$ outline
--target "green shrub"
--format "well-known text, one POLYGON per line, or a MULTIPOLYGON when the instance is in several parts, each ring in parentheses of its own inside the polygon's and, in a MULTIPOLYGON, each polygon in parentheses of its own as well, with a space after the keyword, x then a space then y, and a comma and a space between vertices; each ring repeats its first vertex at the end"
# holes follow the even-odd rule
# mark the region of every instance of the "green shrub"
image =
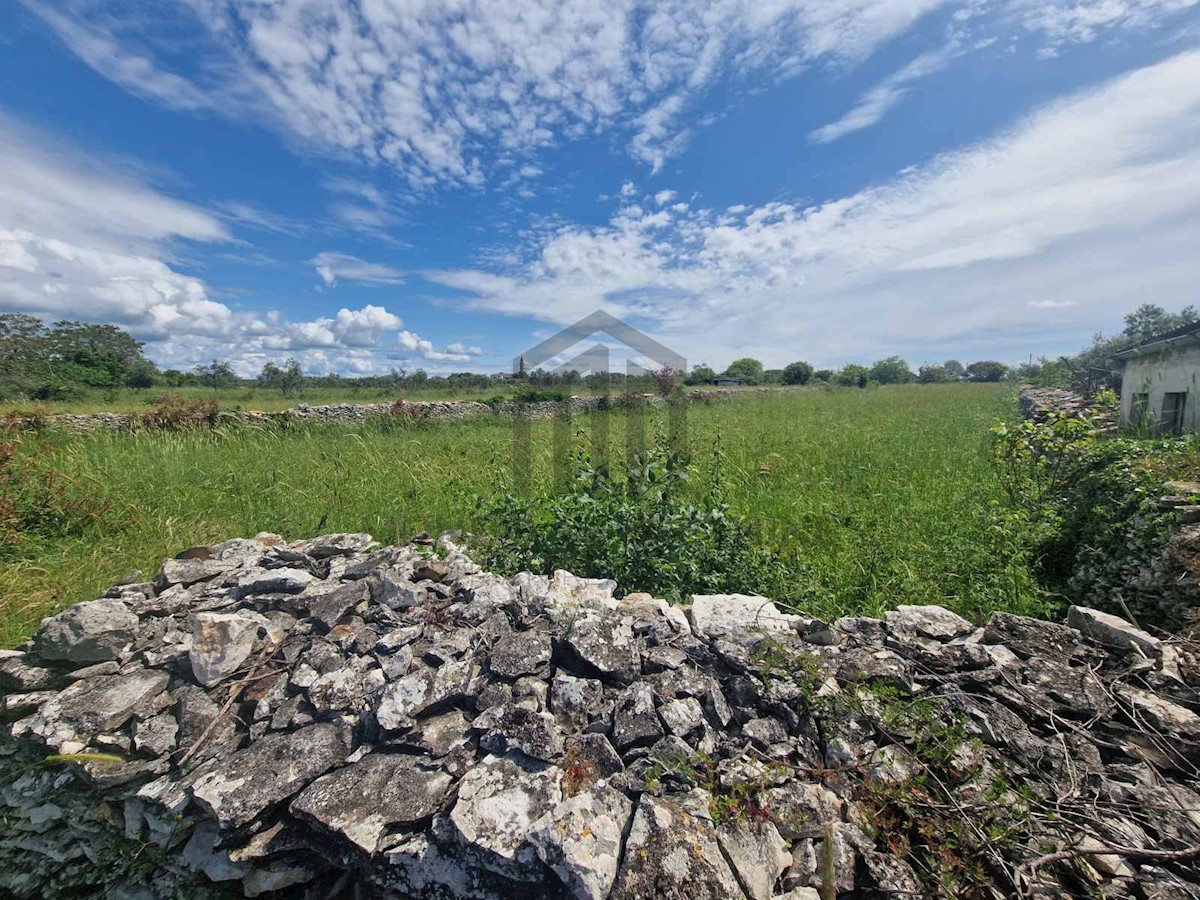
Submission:
POLYGON ((1133 614, 1139 623, 1175 627, 1182 624, 1188 609, 1198 604, 1194 582, 1167 571, 1164 556, 1175 522, 1173 513, 1158 506, 1164 481, 1192 474, 1200 465, 1200 453, 1192 439, 1138 440, 1102 436, 1104 420, 1092 412, 1081 417, 1050 415, 1045 421, 996 426, 995 454, 1003 484, 1024 514, 1037 572, 1042 582, 1069 601, 1111 610, 1120 615, 1133 614))
POLYGON ((674 448, 660 435, 652 447, 634 456, 623 473, 616 475, 594 462, 584 448, 573 451, 568 488, 560 494, 543 487, 524 497, 509 489, 487 507, 486 518, 493 536, 486 547, 490 564, 503 571, 529 570, 549 574, 560 567, 580 576, 614 578, 625 592, 644 591, 675 602, 693 593, 758 592, 768 589, 779 565, 771 552, 755 546, 750 527, 731 513, 725 501, 718 453, 714 455, 707 488, 699 501, 690 499, 685 489, 698 470, 686 454, 674 448))

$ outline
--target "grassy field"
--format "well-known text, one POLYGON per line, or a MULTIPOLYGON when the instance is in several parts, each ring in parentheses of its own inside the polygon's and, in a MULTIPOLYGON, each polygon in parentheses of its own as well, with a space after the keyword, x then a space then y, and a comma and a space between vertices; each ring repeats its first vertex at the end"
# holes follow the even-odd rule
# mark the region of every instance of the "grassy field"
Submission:
MULTIPOLYGON (((745 397, 688 408, 689 440, 701 458, 719 440, 730 503, 752 521, 761 539, 792 562, 786 600, 812 614, 873 613, 902 603, 943 603, 977 619, 992 609, 1036 610, 1039 597, 1014 530, 1001 524, 1007 511, 990 462, 987 432, 995 417, 1014 415, 1013 389, 995 385, 911 385, 861 391, 849 389, 745 397)), ((75 536, 31 535, 0 561, 0 642, 8 646, 28 636, 41 617, 70 603, 96 597, 102 589, 138 569, 151 577, 162 559, 188 546, 271 530, 293 539, 329 531, 368 531, 385 542, 402 541, 423 530, 479 529, 481 508, 507 478, 512 430, 504 421, 475 420, 434 426, 382 422, 354 431, 336 427, 35 437, 23 436, 21 453, 40 447, 53 469, 103 495, 111 505, 102 518, 75 536)), ((534 470, 543 478, 549 466, 549 425, 536 425, 534 470)), ((622 413, 611 413, 614 436, 619 440, 622 413)))

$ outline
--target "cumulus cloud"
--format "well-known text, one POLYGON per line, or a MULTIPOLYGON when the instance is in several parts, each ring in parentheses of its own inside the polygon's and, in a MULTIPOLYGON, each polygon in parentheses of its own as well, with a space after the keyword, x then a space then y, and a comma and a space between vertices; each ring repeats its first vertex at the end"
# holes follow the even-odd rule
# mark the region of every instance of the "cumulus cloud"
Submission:
MULTIPOLYGON (((180 270, 174 259, 176 244, 231 244, 236 241, 225 223, 230 219, 247 222, 253 211, 248 205, 224 204, 220 216, 162 193, 128 173, 133 164, 99 163, 8 117, 0 120, 0 309, 25 312, 49 319, 68 318, 118 324, 147 342, 151 357, 166 365, 187 367, 214 358, 230 359, 242 374, 253 374, 267 361, 295 355, 312 371, 374 371, 390 364, 379 348, 383 337, 403 327, 401 319, 380 305, 341 309, 333 316, 292 322, 282 312, 238 310, 215 298, 213 288, 201 278, 180 270)), ((327 253, 312 261, 331 285, 338 278, 372 284, 399 284, 398 271, 341 254, 327 253)))
POLYGON ((327 251, 319 254, 310 261, 326 286, 335 287, 339 280, 371 285, 398 285, 404 283, 404 272, 388 266, 369 262, 353 256, 335 252, 327 251))
POLYGON ((398 333, 398 340, 401 346, 406 350, 416 354, 423 359, 433 361, 447 361, 464 362, 469 361, 472 357, 484 355, 484 351, 479 347, 466 348, 460 343, 451 344, 444 350, 438 350, 431 341, 420 337, 418 334, 405 330, 398 333))
POLYGON ((673 348, 692 359, 710 358, 734 345, 780 364, 795 355, 833 362, 850 354, 941 347, 967 352, 978 341, 995 353, 1007 346, 1068 350, 1089 322, 1124 311, 1131 296, 1149 296, 1169 307, 1194 302, 1194 284, 1200 281, 1200 261, 1190 237, 1200 231, 1200 52, 1186 52, 1043 108, 1006 133, 927 163, 876 187, 807 207, 779 202, 720 210, 624 207, 603 227, 565 226, 534 248, 517 271, 432 271, 425 276, 460 290, 467 305, 567 324, 600 307, 648 325, 673 348))

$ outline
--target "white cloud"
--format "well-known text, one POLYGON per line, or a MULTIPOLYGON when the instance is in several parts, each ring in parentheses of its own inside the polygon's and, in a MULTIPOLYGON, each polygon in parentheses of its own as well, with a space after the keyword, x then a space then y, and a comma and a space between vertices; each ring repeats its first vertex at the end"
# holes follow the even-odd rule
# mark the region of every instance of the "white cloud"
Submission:
POLYGON ((1200 272, 1193 236, 1200 231, 1200 52, 1187 52, 1041 109, 1008 133, 932 161, 860 193, 805 208, 788 203, 648 213, 636 206, 625 207, 604 227, 565 226, 537 247, 521 270, 504 274, 474 270, 426 273, 427 277, 463 291, 468 305, 568 324, 598 307, 649 325, 668 344, 692 359, 713 358, 734 348, 781 363, 794 356, 833 362, 852 355, 945 349, 968 353, 976 345, 998 354, 1006 348, 1069 350, 1100 321, 1125 311, 1132 297, 1150 297, 1168 307, 1192 303, 1200 272))
POLYGON ((191 0, 179 13, 193 19, 171 30, 137 4, 117 8, 100 0, 24 0, 85 63, 132 92, 172 107, 238 115, 281 127, 312 145, 399 168, 418 189, 445 182, 478 186, 497 155, 526 154, 554 142, 613 127, 631 128, 630 153, 656 170, 688 141, 688 131, 679 124, 683 113, 719 79, 750 74, 789 75, 817 61, 857 61, 951 0, 778 0, 749 4, 736 0, 622 0, 597 6, 592 0, 528 0, 519 4, 466 0, 449 4, 427 0, 403 4, 349 0, 290 0, 286 2, 191 0), (180 57, 188 59, 188 73, 171 69, 180 57))
MULTIPOLYGON (((127 173, 131 164, 103 164, 58 145, 49 135, 32 130, 9 118, 0 118, 0 310, 26 312, 49 319, 67 318, 119 324, 147 343, 150 356, 165 365, 188 367, 213 358, 230 359, 242 374, 255 374, 265 361, 296 355, 311 371, 372 371, 386 367, 387 355, 376 351, 383 336, 402 328, 402 320, 382 306, 371 305, 305 321, 291 321, 279 311, 240 311, 215 298, 213 289, 203 279, 179 270, 173 251, 178 243, 231 244, 235 241, 222 218, 158 191, 127 173)), ((396 270, 329 252, 312 261, 331 278, 375 284, 399 284, 402 276, 396 270)), ((246 221, 254 211, 247 205, 225 204, 223 217, 246 221)))
POLYGON ((1145 28, 1154 26, 1165 18, 1192 8, 1197 4, 1198 0, 1104 0, 1097 2, 1077 0, 1013 0, 1012 9, 1028 29, 1046 34, 1052 47, 1067 43, 1092 41, 1105 32, 1121 28, 1145 28))
POLYGON ((468 361, 474 356, 484 355, 481 348, 465 348, 460 344, 452 344, 444 350, 438 350, 431 341, 422 338, 417 334, 406 330, 399 332, 398 341, 403 348, 417 354, 425 360, 438 361, 456 361, 463 362, 468 361))
POLYGON ((454 354, 459 354, 469 356, 482 356, 486 355, 484 350, 478 346, 467 346, 460 342, 455 342, 447 345, 447 351, 454 354))
POLYGON ((879 122, 904 96, 912 83, 942 70, 959 51, 952 45, 940 50, 923 54, 863 94, 856 105, 836 121, 810 132, 810 139, 819 143, 832 142, 852 132, 867 128, 879 122))
POLYGON ((371 263, 356 257, 335 252, 326 251, 319 254, 310 261, 326 286, 335 287, 339 280, 371 285, 399 285, 404 283, 404 272, 382 264, 371 263))

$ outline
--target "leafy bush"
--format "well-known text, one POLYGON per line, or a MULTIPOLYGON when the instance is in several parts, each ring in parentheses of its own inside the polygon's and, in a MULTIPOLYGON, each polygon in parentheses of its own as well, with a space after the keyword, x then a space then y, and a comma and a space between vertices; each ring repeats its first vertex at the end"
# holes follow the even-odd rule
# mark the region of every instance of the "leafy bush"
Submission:
POLYGON ((491 565, 503 571, 528 570, 548 574, 562 567, 580 576, 614 578, 625 592, 644 591, 675 602, 693 593, 764 591, 779 568, 771 553, 755 545, 749 525, 731 513, 725 501, 718 453, 714 456, 706 490, 698 500, 690 499, 688 486, 698 471, 686 454, 672 447, 661 434, 652 447, 632 458, 625 472, 618 476, 594 462, 584 448, 573 451, 568 488, 560 494, 542 487, 523 497, 508 489, 485 511, 493 535, 485 549, 491 565))
POLYGON ((656 391, 664 398, 669 398, 679 393, 681 373, 669 366, 665 366, 651 373, 656 391))
POLYGON ((1158 506, 1165 480, 1191 474, 1200 468, 1200 453, 1191 439, 1135 440, 1103 437, 1100 430, 1107 420, 1096 409, 1078 418, 1054 413, 1041 422, 996 426, 995 454, 1003 483, 1013 500, 1023 508, 1040 579, 1070 601, 1108 609, 1120 615, 1132 614, 1142 623, 1178 627, 1198 600, 1194 579, 1182 579, 1167 570, 1165 555, 1175 525, 1173 513, 1158 506))
POLYGON ((788 385, 803 385, 808 384, 813 377, 814 373, 813 367, 809 363, 802 361, 796 361, 785 366, 782 372, 782 383, 788 385))

